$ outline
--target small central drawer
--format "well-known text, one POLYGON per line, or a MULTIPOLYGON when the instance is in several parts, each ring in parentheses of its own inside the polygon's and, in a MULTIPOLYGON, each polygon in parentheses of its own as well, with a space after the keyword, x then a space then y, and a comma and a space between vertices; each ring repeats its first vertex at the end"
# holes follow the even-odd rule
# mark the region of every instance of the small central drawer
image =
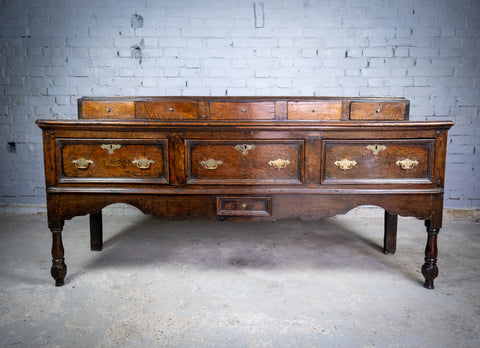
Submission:
POLYGON ((252 120, 271 120, 275 119, 275 103, 268 101, 264 102, 211 102, 210 107, 211 120, 243 120, 247 119, 252 120))
POLYGON ((94 140, 90 139, 80 140, 63 140, 59 139, 57 145, 60 159, 59 174, 61 181, 102 181, 106 179, 110 182, 121 182, 143 181, 159 183, 166 183, 168 175, 167 164, 167 140, 161 140, 128 140, 94 140))
POLYGON ((271 197, 217 197, 216 205, 217 209, 217 215, 222 216, 271 216, 271 197))
POLYGON ((303 161, 304 145, 303 140, 187 140, 186 145, 187 169, 187 183, 216 184, 238 184, 242 185, 261 184, 301 184, 303 177, 303 161))

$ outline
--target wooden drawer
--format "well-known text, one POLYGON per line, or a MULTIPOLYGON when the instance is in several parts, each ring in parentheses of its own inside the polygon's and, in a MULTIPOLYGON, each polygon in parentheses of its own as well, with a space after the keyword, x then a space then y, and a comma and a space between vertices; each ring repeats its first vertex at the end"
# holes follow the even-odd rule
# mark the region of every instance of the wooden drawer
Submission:
POLYGON ((242 140, 230 141, 188 140, 187 145, 187 183, 224 184, 301 184, 303 177, 303 140, 282 140, 248 141, 242 140))
POLYGON ((133 101, 82 101, 81 106, 81 118, 86 119, 135 119, 135 105, 133 101))
POLYGON ((135 181, 145 181, 159 183, 167 183, 167 140, 138 141, 132 140, 128 141, 110 140, 59 140, 58 145, 60 160, 59 176, 63 182, 70 180, 79 181, 91 181, 109 179, 104 183, 124 181, 128 182, 135 181))
POLYGON ((288 114, 287 118, 294 120, 341 120, 342 105, 342 101, 322 101, 316 102, 304 101, 299 102, 288 102, 288 114))
POLYGON ((275 119, 275 102, 265 101, 267 102, 211 102, 210 107, 210 111, 211 119, 216 120, 271 120, 275 119))
POLYGON ((217 215, 224 216, 271 216, 271 197, 217 197, 216 207, 217 209, 217 215))
POLYGON ((377 183, 381 184, 390 183, 431 183, 433 166, 433 140, 383 140, 371 140, 373 141, 357 140, 323 140, 323 164, 322 183, 377 183))
POLYGON ((406 102, 352 102, 350 110, 350 119, 355 120, 403 120, 405 119, 407 104, 406 102))
POLYGON ((194 101, 168 101, 164 102, 154 101, 146 101, 137 103, 137 118, 154 119, 198 119, 198 102, 194 101))

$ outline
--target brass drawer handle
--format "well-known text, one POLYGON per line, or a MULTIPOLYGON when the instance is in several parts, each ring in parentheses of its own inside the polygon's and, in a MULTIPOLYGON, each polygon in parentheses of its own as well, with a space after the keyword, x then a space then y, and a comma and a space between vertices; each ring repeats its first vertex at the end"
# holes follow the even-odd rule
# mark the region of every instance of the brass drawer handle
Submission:
POLYGON ((119 149, 123 146, 119 144, 102 144, 100 147, 105 150, 110 154, 113 154, 115 150, 119 149))
POLYGON ((268 162, 269 165, 276 169, 280 169, 279 170, 284 168, 291 163, 290 162, 289 160, 279 159, 275 159, 277 160, 272 160, 268 162))
POLYGON ((247 155, 249 151, 255 149, 255 145, 251 144, 239 144, 241 145, 236 145, 235 148, 237 151, 241 151, 243 155, 247 155))
POLYGON ((140 158, 142 159, 134 160, 133 159, 132 163, 137 166, 137 168, 142 169, 148 169, 151 165, 155 163, 153 160, 151 160, 144 158, 140 158))
POLYGON ((87 169, 91 163, 92 165, 93 163, 93 161, 92 160, 88 160, 83 158, 79 158, 81 159, 73 160, 70 162, 73 163, 77 169, 87 169))
POLYGON ((108 106, 106 106, 105 109, 106 113, 110 113, 111 112, 111 108, 108 106))
POLYGON ((218 166, 222 165, 224 161, 212 159, 207 159, 209 160, 204 160, 200 162, 200 165, 205 168, 209 170, 214 170, 218 168, 218 166))
POLYGON ((412 169, 419 164, 419 162, 415 160, 406 159, 404 160, 399 160, 395 163, 403 169, 406 170, 410 170, 412 169))
POLYGON ((344 160, 334 162, 335 165, 339 167, 343 170, 349 170, 353 168, 353 167, 357 165, 357 162, 354 160, 342 159, 344 160))
POLYGON ((380 153, 379 152, 386 150, 388 148, 384 145, 367 145, 366 148, 371 151, 372 151, 373 155, 376 156, 380 153))
POLYGON ((240 111, 243 113, 245 113, 246 112, 246 108, 242 107, 240 111))

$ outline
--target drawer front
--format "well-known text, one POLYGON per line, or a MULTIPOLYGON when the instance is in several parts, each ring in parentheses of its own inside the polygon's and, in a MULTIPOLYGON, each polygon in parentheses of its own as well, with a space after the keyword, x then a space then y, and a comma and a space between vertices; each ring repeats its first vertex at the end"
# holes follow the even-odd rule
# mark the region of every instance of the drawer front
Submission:
POLYGON ((271 216, 271 197, 217 197, 216 208, 217 206, 217 215, 224 216, 271 216))
POLYGON ((187 145, 187 183, 225 184, 301 184, 303 176, 303 140, 291 140, 248 141, 242 140, 230 141, 188 140, 187 145))
POLYGON ((288 102, 288 114, 287 118, 294 120, 341 120, 342 102, 332 102, 325 101, 317 102, 306 102, 288 102))
POLYGON ((431 183, 433 166, 433 146, 434 140, 376 140, 368 141, 360 140, 356 141, 327 140, 323 141, 323 168, 322 183, 377 183, 381 184, 390 183, 431 183))
POLYGON ((216 120, 227 120, 231 119, 240 120, 244 119, 251 120, 271 120, 275 119, 275 103, 273 102, 211 102, 210 107, 210 111, 211 119, 216 120))
POLYGON ((83 119, 135 119, 135 105, 133 101, 82 101, 81 106, 81 115, 83 119))
POLYGON ((138 103, 137 107, 139 112, 138 113, 142 115, 141 118, 150 119, 198 119, 198 102, 194 101, 188 102, 182 102, 170 101, 168 102, 146 101, 141 103, 138 103))
POLYGON ((355 120, 404 120, 406 112, 406 103, 398 102, 352 102, 350 110, 350 119, 355 120))
POLYGON ((144 141, 138 142, 134 141, 98 140, 59 141, 60 167, 60 176, 62 180, 87 181, 93 181, 97 179, 106 179, 110 182, 127 181, 145 181, 158 183, 167 182, 167 140, 144 141))

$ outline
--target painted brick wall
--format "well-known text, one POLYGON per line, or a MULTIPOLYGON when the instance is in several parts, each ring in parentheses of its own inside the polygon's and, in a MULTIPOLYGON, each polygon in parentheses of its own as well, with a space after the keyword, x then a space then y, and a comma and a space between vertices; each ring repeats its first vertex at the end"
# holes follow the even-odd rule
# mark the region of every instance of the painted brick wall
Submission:
POLYGON ((480 0, 265 0, 261 3, 242 0, 41 0, 0 0, 0 202, 6 204, 42 204, 45 199, 41 140, 40 131, 33 122, 36 118, 69 119, 76 117, 76 97, 85 96, 189 95, 254 95, 403 96, 411 99, 411 120, 454 120, 456 125, 451 132, 448 153, 446 207, 472 208, 480 206, 480 0))

